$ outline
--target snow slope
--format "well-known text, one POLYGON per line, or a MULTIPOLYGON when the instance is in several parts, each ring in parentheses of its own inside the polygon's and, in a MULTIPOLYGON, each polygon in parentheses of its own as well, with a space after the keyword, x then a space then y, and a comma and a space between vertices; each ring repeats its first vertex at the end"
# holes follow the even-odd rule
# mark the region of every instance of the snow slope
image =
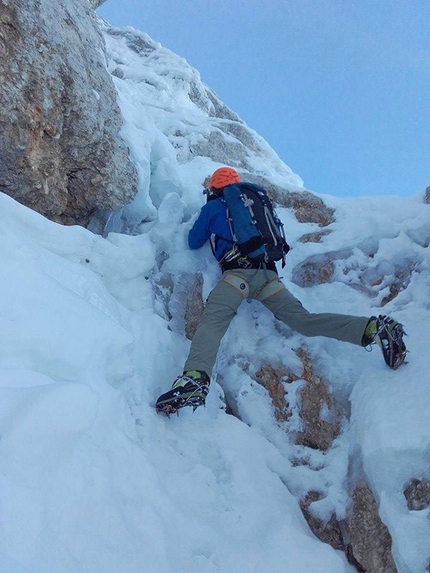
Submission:
MULTIPOLYGON (((336 219, 322 243, 300 244, 297 239, 318 226, 298 223, 291 210, 279 210, 293 247, 283 277, 289 289, 311 310, 369 315, 381 312, 381 302, 402 261, 413 264, 408 286, 382 309, 403 322, 409 335, 410 364, 394 372, 386 367, 377 349, 369 355, 362 349, 322 338, 307 340, 281 326, 258 303, 244 303, 224 340, 206 408, 167 419, 156 415, 152 404, 181 370, 189 345, 182 331, 180 294, 195 269, 203 274, 206 295, 220 276, 208 248, 192 253, 186 249, 186 234, 203 200, 201 182, 219 163, 208 156, 194 154, 192 138, 208 138, 218 120, 186 99, 193 71, 144 35, 127 30, 107 38, 112 72, 121 63, 123 77, 115 79, 124 116, 124 136, 139 167, 140 193, 133 205, 110 220, 106 239, 79 227, 61 227, 0 194, 1 259, 0 430, 0 566, 3 573, 182 573, 353 572, 344 555, 316 539, 307 526, 298 505, 298 497, 312 489, 323 492, 324 499, 313 504, 323 518, 335 508, 340 518, 346 509, 346 489, 351 461, 367 478, 380 505, 381 514, 393 538, 393 553, 400 573, 424 573, 430 557, 429 510, 409 511, 402 491, 409 478, 429 478, 429 392, 427 343, 429 332, 429 208, 420 197, 409 199, 382 197, 348 200, 323 197, 336 211, 336 219), (300 375, 301 365, 294 350, 304 345, 336 396, 350 406, 351 414, 336 442, 327 453, 296 445, 289 436, 300 427, 297 398, 301 380, 288 385, 288 398, 294 415, 286 422, 276 422, 268 392, 255 381, 255 373, 262 363, 281 364, 300 375), (303 288, 291 281, 294 268, 307 258, 347 248, 350 254, 336 263, 332 282, 303 288), (155 69, 143 61, 132 61, 123 34, 142 39, 138 53, 152 57, 155 69), (234 403, 240 419, 225 413, 224 394, 234 403), (138 234, 131 236, 111 231, 128 226, 138 234), (298 457, 307 457, 307 465, 291 463, 298 457)), ((285 188, 302 189, 302 183, 258 137, 258 146, 237 160, 285 188)))
POLYGON ((128 237, 112 235, 107 241, 81 228, 60 227, 1 194, 3 280, 1 286, 2 310, 0 448, 2 539, 2 571, 16 573, 78 571, 108 572, 235 571, 291 570, 308 571, 324 563, 332 571, 346 571, 344 557, 312 537, 295 500, 273 468, 287 463, 265 437, 220 409, 219 389, 215 387, 208 408, 193 415, 189 412, 170 421, 156 415, 152 407, 155 394, 169 380, 185 356, 186 344, 182 337, 168 330, 168 322, 154 313, 149 282, 144 278, 155 261, 149 236, 128 237), (137 310, 131 310, 117 300, 123 295, 137 310), (133 281, 141 284, 131 295, 133 281))

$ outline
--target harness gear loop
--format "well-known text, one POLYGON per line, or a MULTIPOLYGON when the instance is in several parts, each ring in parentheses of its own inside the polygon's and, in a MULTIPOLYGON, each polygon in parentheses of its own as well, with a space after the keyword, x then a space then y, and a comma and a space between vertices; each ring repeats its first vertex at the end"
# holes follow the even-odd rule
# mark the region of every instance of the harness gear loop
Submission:
POLYGON ((224 276, 220 279, 225 282, 237 290, 241 293, 244 299, 246 299, 249 297, 250 289, 249 284, 241 277, 237 275, 233 274, 229 272, 224 276))
POLYGON ((263 284, 257 291, 255 295, 255 299, 261 302, 272 296, 276 294, 285 288, 284 284, 278 279, 280 278, 276 278, 263 284))

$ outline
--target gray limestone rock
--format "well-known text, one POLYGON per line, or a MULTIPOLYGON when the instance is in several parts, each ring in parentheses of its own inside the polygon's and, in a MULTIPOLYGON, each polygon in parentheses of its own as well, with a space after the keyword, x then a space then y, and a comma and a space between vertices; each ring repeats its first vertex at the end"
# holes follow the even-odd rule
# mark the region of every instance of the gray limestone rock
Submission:
POLYGON ((107 1, 108 0, 88 0, 88 1, 90 5, 94 10, 96 9, 107 1))
POLYGON ((312 531, 320 540, 330 545, 337 550, 345 550, 341 528, 339 522, 334 513, 330 516, 329 520, 325 521, 313 515, 311 508, 312 503, 323 498, 323 496, 320 492, 314 491, 310 491, 300 500, 299 504, 304 516, 312 531))
POLYGON ((119 135, 122 122, 114 86, 105 66, 103 51, 103 42, 88 0, 76 0, 69 2, 62 0, 16 0, 1 2, 0 7, 0 151, 2 159, 0 166, 0 190, 29 207, 58 222, 86 225, 96 209, 117 210, 132 200, 137 190, 137 177, 135 168, 129 158, 128 150, 119 135))
POLYGON ((200 319, 204 310, 204 302, 202 293, 203 289, 203 277, 202 273, 197 273, 194 277, 194 281, 189 289, 187 298, 184 318, 185 320, 185 331, 186 337, 190 340, 192 340, 195 334, 200 319))
POLYGON ((249 173, 244 178, 253 183, 261 185, 266 189, 270 197, 275 203, 281 207, 292 209, 297 220, 301 223, 316 223, 320 227, 326 227, 335 221, 335 211, 324 203, 321 198, 306 190, 300 191, 293 191, 289 190, 285 187, 281 187, 270 182, 266 177, 249 173))
POLYGON ((306 520, 314 534, 322 541, 329 544, 334 548, 345 552, 348 562, 353 565, 358 573, 397 573, 397 568, 391 552, 392 540, 389 532, 379 515, 377 503, 373 494, 368 485, 364 482, 354 486, 350 492, 350 505, 344 519, 339 520, 334 512, 326 521, 312 513, 312 503, 318 501, 324 497, 321 492, 313 491, 308 492, 300 501, 300 507, 306 520))
POLYGON ((414 478, 409 482, 405 488, 404 493, 407 502, 408 510, 420 511, 430 507, 430 479, 420 479, 414 478))
POLYGON ((341 408, 329 391, 326 382, 314 372, 311 359, 307 352, 302 348, 295 350, 303 365, 303 371, 301 378, 307 382, 300 391, 300 415, 302 422, 302 430, 295 438, 296 443, 315 449, 326 451, 330 448, 333 442, 340 433, 341 427, 341 408))
POLYGON ((324 230, 319 232, 307 233, 303 235, 297 240, 302 243, 318 243, 322 242, 323 238, 331 232, 330 230, 324 230))
POLYGON ((372 492, 367 484, 358 484, 351 493, 352 500, 348 522, 349 551, 353 554, 354 560, 360 564, 363 571, 367 573, 397 573, 397 568, 394 562, 391 551, 392 540, 389 531, 379 516, 377 503, 372 492))
POLYGON ((334 251, 311 256, 297 266, 293 269, 292 278, 293 282, 302 287, 310 287, 319 284, 332 282, 335 269, 335 265, 336 261, 346 259, 352 255, 352 249, 341 249, 343 250, 334 251))
POLYGON ((257 372, 256 377, 257 382, 263 386, 267 391, 272 401, 275 419, 279 422, 286 422, 291 416, 291 411, 287 401, 287 397, 284 386, 284 382, 290 382, 298 378, 296 377, 282 365, 275 368, 268 364, 263 364, 257 372))

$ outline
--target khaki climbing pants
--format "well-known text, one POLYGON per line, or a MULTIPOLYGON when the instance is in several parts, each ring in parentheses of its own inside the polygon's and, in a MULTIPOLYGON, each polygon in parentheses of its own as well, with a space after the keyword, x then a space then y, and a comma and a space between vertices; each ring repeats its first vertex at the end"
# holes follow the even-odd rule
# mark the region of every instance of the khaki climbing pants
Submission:
POLYGON ((225 272, 218 283, 209 295, 205 309, 193 339, 184 370, 201 370, 211 375, 221 341, 243 300, 248 299, 256 299, 273 313, 275 317, 296 331, 308 337, 322 336, 360 345, 369 318, 329 313, 310 313, 302 305, 285 287, 274 271, 250 269, 233 269, 225 272))

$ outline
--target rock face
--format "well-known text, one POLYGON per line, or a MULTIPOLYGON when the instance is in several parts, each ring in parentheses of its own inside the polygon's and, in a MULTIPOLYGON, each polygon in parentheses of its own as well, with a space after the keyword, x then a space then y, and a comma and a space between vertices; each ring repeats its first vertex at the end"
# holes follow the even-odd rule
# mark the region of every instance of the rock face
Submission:
POLYGON ((340 420, 340 409, 335 400, 328 390, 325 381, 315 374, 313 369, 311 360, 309 356, 303 348, 296 350, 296 353, 302 362, 303 366, 302 378, 307 381, 300 392, 300 415, 302 420, 303 428, 301 432, 296 436, 296 443, 323 451, 327 451, 340 432, 341 425, 340 420))
MULTIPOLYGON (((325 498, 326 494, 321 491, 311 490, 301 497, 299 505, 310 528, 320 540, 331 545, 334 549, 344 551, 349 563, 354 566, 358 573, 398 573, 391 552, 392 539, 389 532, 379 515, 377 502, 368 484, 363 482, 353 484, 348 492, 349 504, 346 514, 340 520, 334 510, 324 518, 313 511, 313 504, 325 498)), ((300 375, 291 374, 283 364, 277 368, 265 364, 256 374, 256 380, 266 388, 272 401, 275 419, 280 423, 288 421, 291 415, 285 384, 300 379, 305 382, 299 392, 299 404, 301 424, 301 430, 292 437, 295 443, 326 454, 341 431, 342 417, 346 415, 342 407, 330 393, 326 382, 314 370, 311 358, 305 348, 301 347, 295 351, 302 364, 303 369, 300 375)), ((430 504, 430 493, 429 480, 415 480, 406 485, 404 493, 409 509, 423 509, 430 504)), ((297 465, 306 464, 306 457, 293 461, 297 465)))
MULTIPOLYGON (((366 294, 370 297, 374 297, 381 293, 379 304, 383 307, 395 298, 408 287, 414 274, 419 270, 419 264, 417 260, 401 258, 397 262, 394 258, 388 267, 386 259, 376 263, 371 269, 369 265, 357 268, 354 262, 354 251, 351 247, 338 250, 312 255, 294 267, 292 274, 292 281, 299 286, 306 288, 336 280, 366 294)), ((300 242, 319 242, 320 234, 303 236, 300 242), (315 235, 316 240, 312 241, 315 235)), ((424 235, 428 230, 423 229, 423 237, 417 236, 412 238, 423 246, 428 246, 425 242, 424 235)), ((373 259, 375 254, 368 257, 373 259)))
POLYGON ((288 403, 286 399, 286 393, 283 383, 283 379, 287 382, 298 378, 292 376, 290 372, 283 366, 276 368, 268 364, 263 364, 256 374, 256 381, 260 384, 267 390, 272 401, 274 409, 274 415, 277 421, 280 422, 286 421, 290 418, 291 414, 288 403))
POLYGON ((309 257, 294 268, 292 278, 293 282, 302 287, 309 287, 318 284, 327 283, 332 281, 336 261, 346 259, 352 255, 352 251, 348 249, 340 250, 316 255, 309 257))
POLYGON ((203 275, 199 272, 195 277, 195 281, 188 293, 184 318, 185 320, 185 334, 188 339, 192 340, 195 334, 200 319, 204 310, 204 302, 202 293, 203 289, 203 275))
POLYGON ((319 492, 311 491, 300 502, 301 509, 310 527, 316 536, 323 541, 330 544, 333 548, 344 551, 350 564, 354 566, 358 573, 397 573, 397 569, 391 553, 392 540, 388 530, 380 518, 376 501, 373 494, 367 484, 363 483, 354 486, 350 494, 351 503, 345 519, 339 522, 334 514, 325 522, 312 514, 311 504, 322 497, 319 492))
POLYGON ((421 479, 413 478, 407 485, 404 491, 405 499, 406 497, 407 505, 409 510, 418 511, 423 510, 430 507, 430 479, 421 479))
MULTIPOLYGON (((267 191, 271 199, 279 206, 292 209, 297 220, 301 223, 316 223, 320 227, 326 227, 335 221, 335 210, 325 205, 321 198, 306 190, 300 192, 287 190, 272 183, 265 177, 259 175, 251 174, 246 177, 249 181, 263 186, 267 191)), ((325 229, 323 233, 328 234, 330 230, 325 229)))
POLYGON ((0 134, 0 151, 2 159, 0 166, 0 190, 29 207, 58 222, 85 225, 97 209, 115 210, 132 200, 137 190, 137 178, 135 169, 128 156, 128 150, 119 136, 122 119, 116 100, 116 91, 105 66, 102 54, 102 39, 95 22, 88 0, 77 0, 73 2, 42 0, 13 0, 0 3, 0 134))
POLYGON ((106 2, 106 0, 88 0, 90 5, 94 10, 106 2))
POLYGON ((324 542, 329 544, 335 549, 345 551, 345 547, 342 533, 340 525, 334 513, 331 515, 330 519, 326 522, 314 516, 309 508, 313 502, 318 501, 322 498, 322 493, 315 491, 309 491, 306 495, 300 502, 300 507, 308 524, 315 535, 324 542))
POLYGON ((392 556, 391 551, 392 540, 387 528, 380 519, 376 501, 369 487, 365 484, 360 484, 355 487, 351 494, 352 505, 351 510, 351 515, 348 521, 348 525, 350 542, 350 551, 353 551, 354 560, 360 564, 364 572, 369 573, 397 573, 397 569, 392 556))
POLYGON ((322 242, 323 238, 331 232, 327 229, 319 232, 309 233, 307 233, 300 237, 299 242, 304 243, 318 243, 322 242))

